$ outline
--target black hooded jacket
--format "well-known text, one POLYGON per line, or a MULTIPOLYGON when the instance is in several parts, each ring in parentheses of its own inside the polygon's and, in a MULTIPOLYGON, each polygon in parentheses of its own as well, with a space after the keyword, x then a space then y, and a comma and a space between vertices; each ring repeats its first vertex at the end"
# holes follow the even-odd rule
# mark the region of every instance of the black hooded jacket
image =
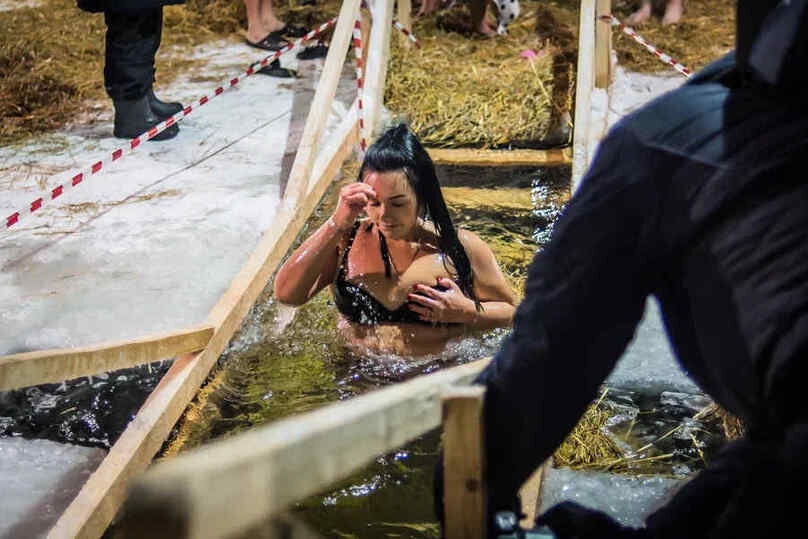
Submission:
POLYGON ((647 295, 658 298, 668 333, 680 363, 706 392, 753 427, 753 435, 775 439, 793 424, 808 421, 808 404, 803 387, 808 377, 808 178, 804 163, 808 153, 808 106, 802 96, 806 74, 807 0, 783 2, 756 0, 739 5, 737 51, 703 70, 682 87, 663 96, 619 122, 602 142, 592 165, 555 228, 550 244, 536 256, 529 269, 525 298, 516 311, 513 331, 477 382, 486 384, 486 446, 491 508, 506 507, 525 478, 554 451, 577 422, 630 341, 641 318, 647 295))

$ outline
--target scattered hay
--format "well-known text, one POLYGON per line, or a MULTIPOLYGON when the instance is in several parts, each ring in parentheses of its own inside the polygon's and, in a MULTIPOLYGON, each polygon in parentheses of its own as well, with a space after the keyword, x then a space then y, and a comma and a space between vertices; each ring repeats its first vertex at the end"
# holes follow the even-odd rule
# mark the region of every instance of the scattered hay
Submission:
POLYGON ((421 49, 402 47, 397 39, 392 41, 385 100, 388 109, 406 118, 425 145, 439 147, 498 147, 510 144, 531 146, 544 139, 552 127, 555 115, 569 108, 567 100, 554 100, 553 59, 554 52, 547 38, 540 38, 535 31, 536 6, 532 3, 523 5, 523 15, 508 27, 509 35, 489 39, 470 36, 469 16, 465 7, 444 11, 433 17, 416 19, 412 30, 421 43, 421 49), (532 62, 520 57, 520 52, 527 49, 537 51, 541 55, 532 62))
MULTIPOLYGON (((662 26, 658 12, 647 22, 635 28, 646 40, 694 71, 699 69, 731 50, 734 46, 735 38, 735 0, 688 0, 685 4, 685 11, 680 23, 666 27, 662 26)), ((663 63, 624 33, 615 30, 613 43, 618 55, 618 62, 629 70, 644 72, 658 72, 668 70, 663 63)), ((625 20, 639 4, 639 2, 625 1, 615 3, 614 10, 616 16, 621 20, 625 20)))
POLYGON ((725 438, 729 441, 743 437, 745 433, 745 427, 741 420, 730 413, 718 404, 714 403, 708 406, 698 413, 694 418, 702 421, 706 423, 717 423, 722 426, 725 438))
POLYGON ((606 468, 610 463, 618 462, 625 457, 623 453, 611 438, 605 434, 605 426, 607 421, 614 413, 602 402, 607 392, 604 392, 599 400, 592 404, 587 410, 574 429, 556 451, 553 456, 555 466, 576 469, 606 468))
POLYGON ((99 86, 103 61, 103 21, 95 17, 81 17, 75 3, 68 0, 51 0, 45 5, 36 8, 29 7, 0 12, 0 33, 4 36, 0 44, 0 116, 3 120, 0 130, 0 143, 5 144, 32 134, 47 131, 63 125, 64 121, 78 112, 83 98, 95 94, 92 88, 99 86))

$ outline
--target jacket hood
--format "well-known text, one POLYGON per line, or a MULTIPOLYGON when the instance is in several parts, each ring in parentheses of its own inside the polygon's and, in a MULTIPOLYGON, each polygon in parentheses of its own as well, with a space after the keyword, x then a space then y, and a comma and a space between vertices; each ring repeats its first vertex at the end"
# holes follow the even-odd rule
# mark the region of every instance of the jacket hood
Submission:
POLYGON ((808 80, 807 66, 808 57, 808 0, 739 0, 737 11, 737 38, 736 43, 737 65, 746 78, 768 87, 775 92, 791 92, 799 90, 808 80))

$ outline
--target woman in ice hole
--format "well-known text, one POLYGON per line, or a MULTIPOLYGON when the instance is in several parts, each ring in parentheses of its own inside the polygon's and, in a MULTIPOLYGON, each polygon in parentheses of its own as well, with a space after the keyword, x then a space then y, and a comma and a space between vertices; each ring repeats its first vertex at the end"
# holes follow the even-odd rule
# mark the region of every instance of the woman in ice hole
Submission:
POLYGON ((443 351, 447 342, 468 332, 510 325, 515 307, 514 293, 506 282, 491 249, 473 232, 455 229, 440 189, 433 162, 416 137, 405 124, 388 129, 369 149, 359 172, 359 181, 341 188, 336 210, 328 220, 294 252, 280 270, 275 280, 275 296, 280 302, 301 306, 330 284, 336 305, 341 315, 338 327, 350 343, 372 351, 414 355, 443 351))

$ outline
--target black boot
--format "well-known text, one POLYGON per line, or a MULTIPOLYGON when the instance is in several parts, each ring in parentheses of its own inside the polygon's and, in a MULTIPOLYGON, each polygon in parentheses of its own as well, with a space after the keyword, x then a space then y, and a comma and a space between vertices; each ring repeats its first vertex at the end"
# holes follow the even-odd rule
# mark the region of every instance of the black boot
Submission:
MULTIPOLYGON (((115 111, 114 132, 115 137, 130 139, 144 133, 162 120, 150 108, 148 97, 145 95, 137 100, 114 100, 115 111)), ((178 127, 175 123, 151 139, 158 141, 167 140, 175 137, 178 133, 178 127)))
POLYGON ((154 93, 153 89, 150 89, 146 94, 151 108, 154 113, 160 120, 164 120, 183 110, 183 104, 176 102, 165 102, 157 98, 154 93))

